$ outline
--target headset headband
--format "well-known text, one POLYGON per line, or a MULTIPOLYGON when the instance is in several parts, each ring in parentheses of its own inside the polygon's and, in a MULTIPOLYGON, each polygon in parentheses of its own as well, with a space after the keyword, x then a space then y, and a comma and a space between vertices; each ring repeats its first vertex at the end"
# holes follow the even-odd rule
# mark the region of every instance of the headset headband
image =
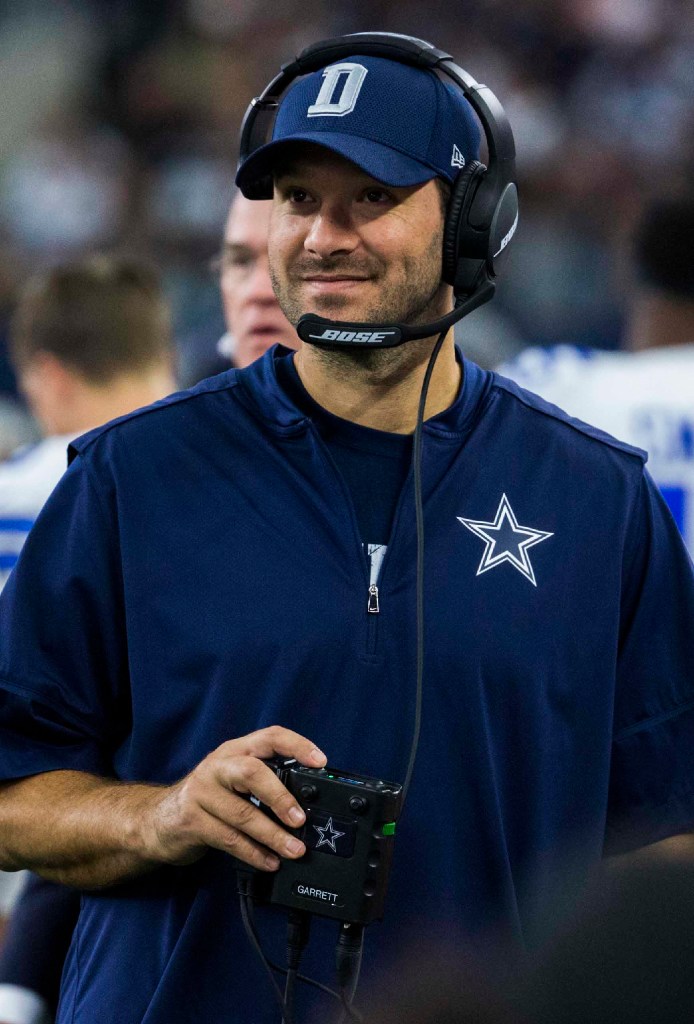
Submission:
POLYGON ((493 214, 496 204, 506 185, 515 181, 515 147, 512 131, 502 106, 494 94, 487 86, 479 84, 470 74, 456 64, 450 54, 435 48, 426 41, 395 33, 373 32, 348 35, 313 44, 306 48, 292 61, 282 66, 280 73, 269 83, 260 96, 253 100, 245 115, 240 140, 240 165, 253 152, 268 141, 281 98, 294 80, 344 58, 362 55, 380 57, 442 73, 458 85, 480 120, 486 139, 489 157, 487 171, 476 197, 471 217, 472 226, 488 224, 493 214))

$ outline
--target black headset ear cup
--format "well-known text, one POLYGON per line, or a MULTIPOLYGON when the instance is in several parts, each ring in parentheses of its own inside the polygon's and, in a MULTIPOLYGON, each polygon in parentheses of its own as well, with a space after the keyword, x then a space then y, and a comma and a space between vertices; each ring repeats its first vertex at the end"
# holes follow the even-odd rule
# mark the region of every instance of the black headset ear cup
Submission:
POLYGON ((485 165, 478 161, 471 161, 458 175, 453 184, 447 207, 443 238, 442 278, 444 282, 454 285, 459 255, 475 256, 474 252, 461 252, 461 242, 465 237, 465 228, 467 224, 467 217, 472 200, 476 193, 479 182, 486 171, 485 165))

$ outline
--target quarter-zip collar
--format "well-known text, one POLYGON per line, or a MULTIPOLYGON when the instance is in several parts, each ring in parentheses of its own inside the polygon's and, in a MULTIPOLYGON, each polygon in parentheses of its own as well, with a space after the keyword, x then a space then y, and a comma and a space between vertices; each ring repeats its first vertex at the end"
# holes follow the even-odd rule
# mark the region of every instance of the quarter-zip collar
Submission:
MULTIPOLYGON (((263 420, 265 424, 279 434, 290 435, 301 432, 306 428, 308 421, 306 414, 298 407, 280 384, 277 374, 277 360, 287 356, 290 350, 280 345, 275 345, 259 359, 242 370, 236 371, 237 380, 241 385, 242 399, 252 412, 263 420)), ((482 409, 490 388, 492 374, 466 359, 456 349, 456 357, 462 366, 462 383, 455 401, 445 410, 425 422, 424 431, 443 440, 458 441, 469 432, 482 409)))

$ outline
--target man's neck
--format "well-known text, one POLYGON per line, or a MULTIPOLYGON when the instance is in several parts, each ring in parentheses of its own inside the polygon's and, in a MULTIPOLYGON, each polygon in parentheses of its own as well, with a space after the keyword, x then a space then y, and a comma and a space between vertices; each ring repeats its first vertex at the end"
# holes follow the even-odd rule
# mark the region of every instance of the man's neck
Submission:
POLYGON ((151 404, 175 390, 175 380, 167 369, 153 369, 150 373, 119 377, 107 386, 99 387, 86 385, 76 388, 68 409, 54 409, 49 423, 44 424, 49 435, 74 435, 83 433, 138 408, 151 404))
MULTIPOLYGON (((332 414, 360 425, 392 433, 409 434, 414 431, 422 384, 435 338, 407 343, 397 348, 376 352, 346 351, 334 352, 304 344, 294 357, 295 365, 303 385, 314 400, 332 414)), ((428 419, 447 409, 456 399, 462 379, 461 367, 456 359, 452 330, 443 343, 430 381, 424 418, 428 419)))

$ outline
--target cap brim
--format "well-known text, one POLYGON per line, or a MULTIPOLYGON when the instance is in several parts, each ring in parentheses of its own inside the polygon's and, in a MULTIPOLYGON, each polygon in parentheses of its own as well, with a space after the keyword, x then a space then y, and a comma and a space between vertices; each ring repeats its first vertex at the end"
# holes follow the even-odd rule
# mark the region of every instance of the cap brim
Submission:
POLYGON ((302 132, 273 141, 256 150, 239 168, 236 177, 236 184, 245 195, 246 189, 273 175, 283 150, 295 143, 313 143, 341 155, 364 171, 378 182, 395 187, 421 184, 438 176, 436 170, 391 148, 361 136, 332 132, 302 132))

